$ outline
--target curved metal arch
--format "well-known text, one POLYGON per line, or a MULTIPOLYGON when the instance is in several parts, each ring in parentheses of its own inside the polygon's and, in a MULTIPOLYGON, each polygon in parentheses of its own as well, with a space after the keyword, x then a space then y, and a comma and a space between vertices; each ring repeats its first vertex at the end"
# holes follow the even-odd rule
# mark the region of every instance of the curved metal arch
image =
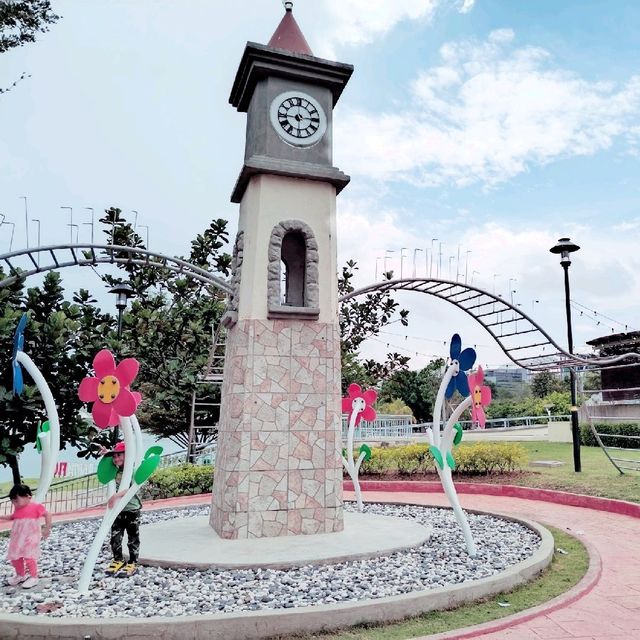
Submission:
POLYGON ((131 264, 148 267, 164 268, 186 276, 230 294, 233 290, 229 283, 205 270, 181 259, 139 248, 115 245, 85 244, 63 244, 24 249, 0 255, 0 266, 7 265, 9 270, 0 280, 0 288, 8 286, 19 280, 36 274, 73 266, 91 266, 99 264, 131 264), (90 257, 85 257, 85 252, 90 252, 90 257))
POLYGON ((534 371, 538 371, 566 367, 600 366, 614 364, 630 358, 640 359, 640 354, 630 353, 612 358, 586 358, 567 352, 561 347, 532 319, 518 308, 500 297, 476 287, 462 283, 448 280, 416 278, 406 278, 375 283, 356 290, 341 297, 338 302, 344 302, 361 295, 374 292, 399 291, 414 291, 431 295, 453 304, 476 320, 494 339, 513 363, 521 367, 534 371))

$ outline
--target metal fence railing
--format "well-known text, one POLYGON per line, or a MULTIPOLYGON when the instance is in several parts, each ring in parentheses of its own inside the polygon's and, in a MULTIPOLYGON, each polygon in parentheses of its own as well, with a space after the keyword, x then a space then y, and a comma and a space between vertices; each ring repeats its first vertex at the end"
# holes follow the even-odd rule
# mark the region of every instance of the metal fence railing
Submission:
MULTIPOLYGON (((50 513, 61 513, 94 507, 105 503, 107 494, 107 487, 98 481, 96 472, 56 482, 50 487, 44 502, 47 509, 50 513)), ((175 452, 161 457, 160 467, 165 468, 187 463, 188 455, 186 450, 175 452)), ((196 464, 213 464, 215 460, 216 444, 214 443, 201 449, 191 460, 196 464)), ((0 515, 8 515, 13 510, 8 495, 0 497, 0 515)))
MULTIPOLYGON (((369 422, 361 421, 354 431, 354 439, 359 440, 378 437, 389 437, 394 438, 409 437, 413 434, 414 420, 412 416, 404 415, 378 415, 374 421, 369 422)), ((342 437, 346 440, 348 429, 348 416, 342 416, 342 437)))

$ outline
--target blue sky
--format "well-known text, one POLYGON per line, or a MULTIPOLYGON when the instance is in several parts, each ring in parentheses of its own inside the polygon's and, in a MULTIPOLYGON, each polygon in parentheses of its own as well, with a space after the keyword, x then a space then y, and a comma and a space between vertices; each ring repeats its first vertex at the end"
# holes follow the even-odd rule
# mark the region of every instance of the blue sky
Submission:
MULTIPOLYGON (((352 183, 338 199, 339 258, 359 260, 359 284, 372 282, 387 250, 389 267, 400 273, 400 248, 404 247, 403 275, 412 275, 414 249, 430 250, 432 237, 443 243, 442 276, 474 277, 474 284, 511 295, 561 343, 565 340, 562 271, 548 249, 565 234, 582 246, 571 267, 572 297, 589 309, 638 329, 640 194, 640 73, 637 43, 640 39, 640 6, 637 2, 469 0, 297 0, 293 11, 315 54, 354 64, 356 71, 335 112, 335 165, 352 176, 352 183)), ((64 18, 36 43, 1 56, 0 83, 6 87, 24 70, 32 76, 0 98, 0 212, 16 223, 15 249, 25 246, 22 196, 28 196, 30 215, 42 221, 42 243, 63 241, 69 238, 69 213, 60 206, 74 206, 74 223, 89 222, 88 206, 98 212, 111 205, 139 212, 138 224, 150 225, 150 247, 175 255, 187 253, 189 240, 213 217, 227 217, 234 227, 238 209, 228 199, 242 162, 245 118, 226 103, 245 41, 267 42, 283 14, 280 1, 53 0, 53 6, 64 18)), ((430 355, 442 355, 451 332, 459 330, 467 343, 477 344, 481 364, 497 365, 507 361, 484 332, 455 309, 414 294, 400 299, 413 311, 409 329, 394 326, 368 348, 372 356, 394 346, 414 355, 414 366, 424 365, 430 355)), ((622 327, 608 320, 575 315, 575 344, 622 327)), ((71 286, 98 284, 89 271, 64 275, 71 286)), ((9 227, 0 227, 0 250, 8 249, 9 227)), ((417 251, 416 275, 424 275, 424 251, 417 251)), ((89 226, 80 226, 80 239, 89 240, 89 226)))

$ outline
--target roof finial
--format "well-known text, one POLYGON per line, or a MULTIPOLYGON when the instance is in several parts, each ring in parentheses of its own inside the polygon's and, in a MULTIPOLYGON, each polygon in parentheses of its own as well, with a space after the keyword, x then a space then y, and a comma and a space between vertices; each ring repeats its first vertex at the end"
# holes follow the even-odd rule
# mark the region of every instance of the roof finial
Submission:
POLYGON ((283 0, 283 4, 286 12, 292 12, 293 6, 293 2, 289 0, 283 0))

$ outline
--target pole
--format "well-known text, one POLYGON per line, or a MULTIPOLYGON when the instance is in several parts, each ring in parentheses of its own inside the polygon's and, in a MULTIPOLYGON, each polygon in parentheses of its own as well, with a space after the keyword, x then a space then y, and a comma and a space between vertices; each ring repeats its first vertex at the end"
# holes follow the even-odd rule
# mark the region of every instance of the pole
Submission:
MULTIPOLYGON (((577 400, 576 395, 576 380, 574 368, 570 367, 571 414, 571 423, 573 448, 574 472, 581 472, 580 434, 579 430, 577 400)), ((569 353, 573 355, 573 344, 570 299, 570 290, 568 269, 571 261, 567 260, 562 260, 562 266, 564 270, 564 277, 565 299, 567 326, 568 345, 569 353)))
POLYGON ((25 213, 25 223, 26 243, 26 247, 29 248, 29 228, 27 197, 22 195, 21 199, 24 199, 25 213))

